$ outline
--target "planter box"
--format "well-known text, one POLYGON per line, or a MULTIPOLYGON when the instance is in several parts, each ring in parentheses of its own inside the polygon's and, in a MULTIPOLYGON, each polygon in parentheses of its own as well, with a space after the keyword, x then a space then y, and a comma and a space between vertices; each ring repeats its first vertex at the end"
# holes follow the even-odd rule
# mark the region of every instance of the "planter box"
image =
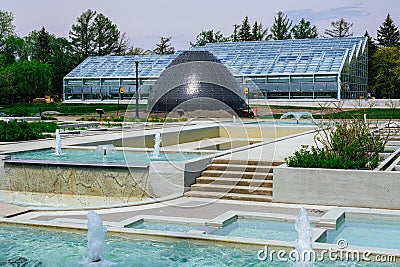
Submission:
POLYGON ((399 172, 391 172, 368 170, 349 170, 331 169, 309 168, 295 168, 282 165, 274 169, 273 196, 273 202, 325 205, 343 206, 373 208, 400 209, 400 177, 399 172))

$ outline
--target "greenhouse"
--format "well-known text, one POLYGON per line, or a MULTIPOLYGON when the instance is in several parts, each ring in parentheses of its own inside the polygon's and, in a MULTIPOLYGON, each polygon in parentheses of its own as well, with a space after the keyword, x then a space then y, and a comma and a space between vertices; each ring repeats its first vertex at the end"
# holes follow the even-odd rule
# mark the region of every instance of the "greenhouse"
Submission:
MULTIPOLYGON (((237 82, 242 89, 248 88, 250 98, 282 99, 329 99, 336 100, 344 98, 362 98, 366 96, 368 75, 367 60, 367 37, 349 37, 347 38, 332 38, 260 41, 252 42, 234 42, 212 43, 202 47, 192 47, 191 51, 202 50, 210 52, 232 72, 237 82)), ((137 79, 140 99, 147 99, 151 90, 160 75, 172 61, 178 57, 183 51, 178 51, 172 55, 145 55, 139 57, 138 68, 138 77, 136 77, 135 60, 133 56, 113 56, 89 57, 67 75, 64 79, 64 97, 65 101, 80 100, 130 99, 135 96, 137 79)))

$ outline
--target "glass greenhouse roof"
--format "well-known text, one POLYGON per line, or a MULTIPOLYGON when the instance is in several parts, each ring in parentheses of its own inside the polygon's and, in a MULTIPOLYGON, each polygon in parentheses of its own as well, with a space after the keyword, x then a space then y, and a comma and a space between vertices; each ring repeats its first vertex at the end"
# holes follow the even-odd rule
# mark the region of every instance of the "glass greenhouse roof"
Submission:
MULTIPOLYGON (((266 75, 295 74, 326 73, 339 73, 346 60, 350 60, 364 52, 367 41, 367 37, 351 37, 347 38, 333 38, 281 40, 249 42, 236 42, 212 43, 202 47, 193 47, 192 50, 205 50, 211 52, 227 66, 234 75, 245 75, 249 76, 266 75)), ((135 76, 135 64, 133 56, 104 56, 100 57, 89 57, 65 77, 68 78, 91 78, 112 77, 121 78, 128 77, 130 78, 135 76)), ((161 73, 182 51, 179 51, 172 55, 154 55, 140 56, 139 75, 141 78, 150 77, 158 77, 161 73)))

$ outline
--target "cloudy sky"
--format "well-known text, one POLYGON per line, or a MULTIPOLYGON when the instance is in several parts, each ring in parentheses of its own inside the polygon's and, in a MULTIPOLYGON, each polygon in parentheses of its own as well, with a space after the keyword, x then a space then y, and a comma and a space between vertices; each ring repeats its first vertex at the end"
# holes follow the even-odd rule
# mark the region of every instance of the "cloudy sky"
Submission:
POLYGON ((400 26, 400 0, 282 0, 278 1, 264 0, 150 0, 143 1, 135 0, 13 0, 0 0, 0 9, 10 11, 14 14, 17 33, 22 37, 33 30, 37 30, 44 26, 49 32, 59 36, 68 37, 68 33, 78 16, 84 11, 90 8, 104 14, 112 20, 131 40, 132 45, 146 49, 153 49, 161 36, 172 36, 172 43, 175 48, 180 49, 188 48, 190 42, 195 40, 196 35, 202 31, 211 29, 219 30, 225 35, 230 35, 233 30, 232 25, 243 20, 244 16, 248 15, 251 23, 256 20, 268 27, 272 25, 274 15, 281 10, 286 14, 296 23, 303 17, 316 25, 320 34, 330 27, 330 22, 342 18, 355 24, 352 29, 355 36, 362 36, 367 29, 372 36, 376 36, 376 30, 382 23, 389 12, 397 25, 400 26))

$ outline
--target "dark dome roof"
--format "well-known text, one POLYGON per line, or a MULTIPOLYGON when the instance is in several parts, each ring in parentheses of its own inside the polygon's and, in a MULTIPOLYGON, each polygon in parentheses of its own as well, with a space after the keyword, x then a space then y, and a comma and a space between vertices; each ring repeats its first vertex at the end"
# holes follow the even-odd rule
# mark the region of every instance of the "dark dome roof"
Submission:
MULTIPOLYGON (((170 64, 161 74, 153 88, 150 90, 148 102, 148 110, 152 112, 170 112, 177 106, 187 101, 191 103, 192 107, 184 107, 184 109, 200 109, 196 105, 194 101, 187 100, 200 99, 204 102, 205 98, 221 101, 234 110, 241 110, 246 108, 246 104, 244 98, 244 94, 231 73, 227 67, 221 63, 221 61, 208 51, 185 51, 174 60, 170 64)), ((210 101, 210 106, 201 105, 201 109, 212 109, 214 108, 214 101, 210 101)))
POLYGON ((184 51, 167 66, 167 68, 176 65, 183 63, 197 61, 205 61, 216 62, 220 63, 222 62, 213 55, 213 54, 208 51, 184 51))

